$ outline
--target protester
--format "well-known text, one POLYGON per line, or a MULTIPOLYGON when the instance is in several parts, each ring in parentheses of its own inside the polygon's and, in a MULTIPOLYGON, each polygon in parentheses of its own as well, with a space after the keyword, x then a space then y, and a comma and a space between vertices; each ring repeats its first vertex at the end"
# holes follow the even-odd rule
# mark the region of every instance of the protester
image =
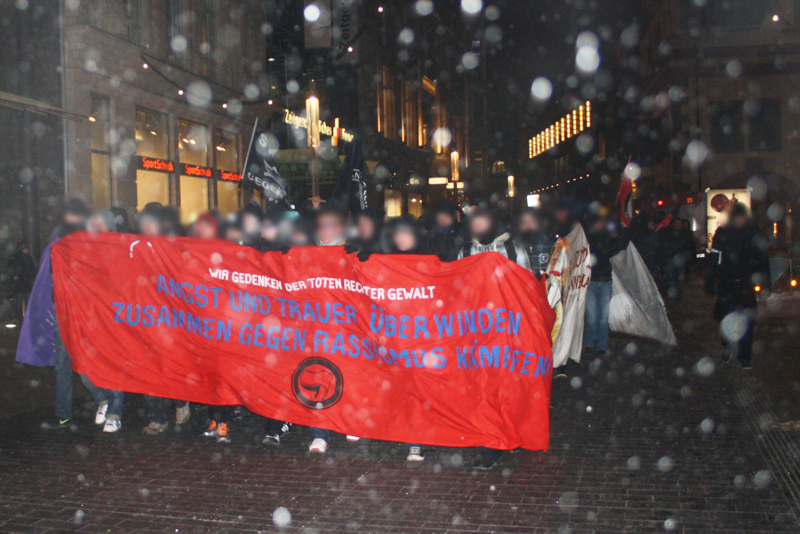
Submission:
POLYGON ((260 236, 262 224, 263 213, 260 207, 256 204, 250 203, 241 211, 242 231, 244 235, 244 240, 243 244, 250 245, 256 242, 260 236))
MULTIPOLYGON (((181 401, 145 395, 145 400, 148 407, 149 424, 142 429, 145 434, 154 435, 162 433, 167 429, 170 409, 174 407, 176 416, 175 421, 178 426, 188 423, 191 415, 190 403, 186 401, 181 401)), ((163 235, 173 236, 182 230, 176 218, 177 213, 174 209, 162 207, 159 203, 149 203, 137 217, 137 224, 140 234, 147 237, 157 237, 163 235)))
POLYGON ((243 230, 243 219, 241 213, 231 213, 225 218, 222 229, 222 236, 225 240, 242 245, 245 241, 245 234, 243 230))
POLYGON ((723 350, 723 360, 727 362, 735 356, 743 369, 751 369, 753 337, 758 308, 756 297, 757 288, 766 293, 770 291, 771 283, 767 251, 768 241, 751 222, 747 208, 738 202, 732 206, 727 224, 718 229, 713 238, 711 251, 707 263, 706 290, 717 296, 714 312, 714 319, 721 323, 723 350))
MULTIPOLYGON (((417 219, 410 215, 405 215, 389 221, 387 228, 388 252, 392 254, 418 254, 422 253, 422 231, 417 219)), ((424 446, 421 444, 407 444, 408 450, 407 461, 418 462, 424 460, 424 446)))
POLYGON ((21 322, 25 314, 25 310, 37 273, 35 264, 29 248, 25 242, 18 243, 15 251, 9 259, 8 266, 8 293, 13 305, 16 319, 21 322))
MULTIPOLYGON (((96 425, 101 425, 104 433, 114 433, 119 431, 122 425, 122 415, 124 399, 124 392, 100 388, 93 384, 89 377, 81 372, 79 376, 93 399, 98 405, 94 421, 96 425)), ((115 215, 109 210, 105 210, 94 213, 88 220, 87 229, 91 235, 96 235, 111 232, 116 232, 117 228, 115 215)))
POLYGON ((681 240, 681 221, 676 219, 670 226, 657 231, 658 241, 659 262, 662 274, 662 282, 667 297, 674 300, 681 300, 685 278, 685 271, 687 256, 684 245, 681 240))
POLYGON ((200 239, 216 239, 220 237, 220 225, 215 213, 207 212, 199 216, 193 225, 192 228, 191 236, 200 239))
POLYGON ((356 223, 357 237, 351 243, 355 251, 362 251, 368 254, 381 252, 382 248, 381 239, 383 228, 381 216, 374 210, 370 208, 359 213, 356 219, 356 223))
MULTIPOLYGON (((479 205, 472 208, 468 214, 467 224, 469 233, 469 240, 461 249, 458 254, 458 259, 486 252, 497 252, 526 269, 530 270, 530 263, 526 252, 512 241, 508 233, 503 231, 494 212, 486 207, 479 205)), ((485 470, 491 469, 499 463, 502 457, 502 451, 479 446, 477 456, 473 462, 473 468, 485 470)))
POLYGON ((443 261, 454 261, 467 241, 467 237, 461 229, 459 221, 459 207, 449 200, 442 200, 436 207, 430 229, 425 236, 425 247, 429 253, 437 255, 443 261))
POLYGON ((590 354, 596 351, 598 355, 603 356, 609 354, 608 335, 609 328, 608 324, 609 308, 612 295, 612 270, 610 259, 625 248, 628 240, 617 235, 615 230, 610 228, 610 222, 606 217, 590 212, 585 219, 585 230, 591 256, 591 279, 588 289, 586 299, 584 342, 585 353, 590 354))
POLYGON ((555 239, 545 233, 540 213, 534 208, 526 208, 517 216, 514 226, 515 241, 525 252, 529 261, 531 271, 541 277, 547 273, 555 243, 555 239))
MULTIPOLYGON (((59 326, 57 314, 53 313, 54 325, 56 401, 55 407, 56 415, 54 420, 43 422, 42 427, 46 429, 59 429, 72 427, 73 409, 73 374, 71 366, 71 358, 64 345, 59 326)), ((61 221, 56 233, 56 240, 85 229, 90 212, 81 199, 74 198, 66 201, 61 221)), ((50 295, 50 304, 55 312, 53 300, 54 296, 50 295)), ((48 275, 52 280, 52 273, 48 271, 48 275)))
POLYGON ((111 207, 109 211, 114 215, 116 227, 118 233, 133 233, 129 223, 128 213, 123 207, 116 207, 111 207))

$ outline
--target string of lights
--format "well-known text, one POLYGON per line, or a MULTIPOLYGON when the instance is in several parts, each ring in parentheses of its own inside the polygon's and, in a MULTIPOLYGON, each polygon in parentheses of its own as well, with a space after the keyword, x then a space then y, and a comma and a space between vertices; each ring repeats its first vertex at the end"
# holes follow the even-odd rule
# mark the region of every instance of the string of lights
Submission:
MULTIPOLYGON (((553 189, 560 187, 563 183, 557 183, 531 192, 530 194, 534 194, 543 192, 548 190, 553 189)), ((578 177, 568 180, 563 184, 573 183, 590 177, 588 173, 587 175, 578 177)))
POLYGON ((591 127, 591 101, 586 101, 585 103, 544 130, 529 140, 529 157, 531 159, 587 129, 591 127))

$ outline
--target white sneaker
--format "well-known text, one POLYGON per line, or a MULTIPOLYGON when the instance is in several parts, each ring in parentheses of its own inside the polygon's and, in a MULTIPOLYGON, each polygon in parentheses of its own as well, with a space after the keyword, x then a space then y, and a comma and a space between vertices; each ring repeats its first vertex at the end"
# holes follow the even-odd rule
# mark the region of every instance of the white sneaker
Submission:
POLYGON ((422 447, 418 446, 409 447, 409 452, 407 457, 407 461, 412 461, 416 462, 424 460, 424 455, 422 447))
POLYGON ((176 410, 176 425, 184 425, 189 421, 191 413, 190 407, 190 403, 186 403, 185 406, 179 407, 176 410))
POLYGON ((120 430, 121 426, 121 421, 117 419, 106 419, 103 429, 103 432, 108 433, 114 433, 120 430))
POLYGON ((312 442, 309 448, 309 452, 316 453, 325 453, 328 447, 328 443, 324 439, 320 438, 315 438, 312 442))
POLYGON ((355 436, 351 435, 347 435, 346 437, 347 441, 353 443, 353 442, 357 442, 362 438, 355 436))
POLYGON ((96 413, 95 420, 95 424, 100 425, 104 424, 107 420, 106 416, 108 408, 108 402, 104 402, 99 405, 96 413))

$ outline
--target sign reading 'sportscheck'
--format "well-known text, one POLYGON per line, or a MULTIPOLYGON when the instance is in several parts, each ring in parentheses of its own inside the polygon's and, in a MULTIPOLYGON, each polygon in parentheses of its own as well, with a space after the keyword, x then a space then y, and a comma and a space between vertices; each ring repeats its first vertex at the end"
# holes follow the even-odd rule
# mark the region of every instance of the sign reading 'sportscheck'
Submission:
POLYGON ((446 264, 434 256, 376 255, 363 262, 340 247, 303 247, 284 252, 265 253, 218 240, 166 239, 111 233, 97 236, 74 234, 55 243, 51 252, 59 327, 76 371, 86 374, 99 387, 215 405, 242 405, 263 416, 367 438, 445 446, 544 449, 548 447, 552 358, 550 336, 554 315, 547 302, 543 281, 496 253, 481 254, 446 264))
POLYGON ((213 171, 211 168, 203 166, 181 163, 181 174, 184 175, 205 178, 211 178, 213 175, 213 171))
POLYGON ((175 171, 175 166, 174 162, 167 160, 156 158, 152 158, 144 156, 136 156, 138 169, 145 170, 169 173, 175 171))

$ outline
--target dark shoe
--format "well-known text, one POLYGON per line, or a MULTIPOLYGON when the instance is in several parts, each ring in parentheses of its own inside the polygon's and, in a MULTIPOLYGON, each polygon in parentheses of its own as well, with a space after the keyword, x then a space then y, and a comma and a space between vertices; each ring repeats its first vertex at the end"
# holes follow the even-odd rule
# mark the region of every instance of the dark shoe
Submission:
POLYGON ((509 453, 514 454, 518 454, 523 450, 521 447, 517 447, 517 448, 510 450, 509 453))
POLYGON ((553 375, 554 379, 559 378, 567 378, 569 377, 566 371, 566 366, 562 366, 557 368, 553 371, 553 375))
POLYGON ((493 459, 485 459, 481 456, 478 456, 473 462, 473 468, 480 470, 489 470, 495 467, 498 463, 493 459))
POLYGON ((594 347, 584 347, 583 350, 582 357, 587 358, 593 356, 596 352, 594 347))
POLYGON ((276 434, 271 435, 267 434, 263 439, 261 443, 267 445, 280 446, 280 435, 276 434))
POLYGON ((752 365, 751 362, 740 362, 741 368, 744 370, 750 370, 752 369, 752 365))
POLYGON ((63 429, 71 427, 72 419, 70 418, 63 419, 58 417, 54 418, 43 422, 42 421, 41 428, 45 430, 63 429))
POLYGON ((412 462, 420 462, 424 460, 424 448, 421 446, 412 446, 408 448, 407 461, 412 462))

